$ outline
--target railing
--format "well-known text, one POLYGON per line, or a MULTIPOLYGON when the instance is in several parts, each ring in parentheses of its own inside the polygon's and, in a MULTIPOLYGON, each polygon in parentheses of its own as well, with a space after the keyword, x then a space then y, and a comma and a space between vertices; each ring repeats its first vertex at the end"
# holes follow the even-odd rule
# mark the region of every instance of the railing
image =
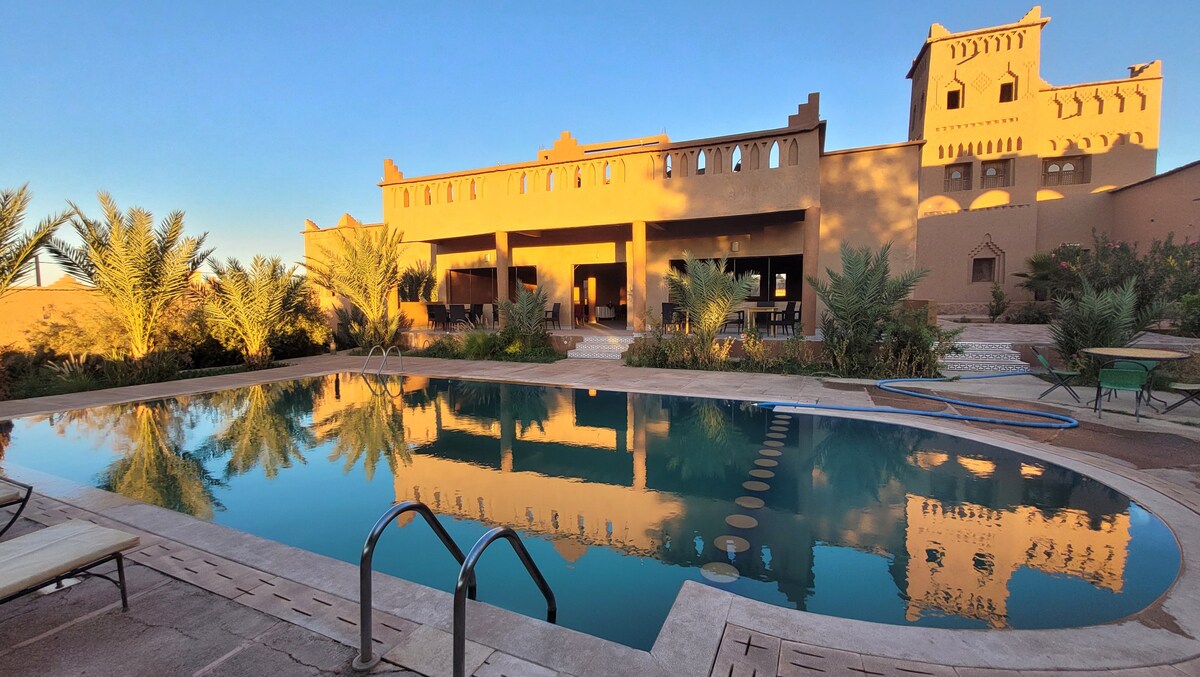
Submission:
POLYGON ((360 376, 364 374, 368 367, 371 359, 375 354, 376 350, 382 351, 382 360, 379 367, 375 371, 376 374, 380 374, 386 368, 388 359, 392 351, 395 351, 400 360, 400 370, 403 371, 403 354, 399 347, 395 346, 388 346, 385 350, 384 346, 377 344, 371 348, 359 373, 360 376))
MULTIPOLYGON (((385 528, 400 515, 406 512, 416 512, 422 516, 457 562, 465 567, 467 561, 462 552, 425 504, 415 501, 406 501, 393 506, 374 524, 364 545, 360 561, 360 653, 351 666, 358 671, 366 671, 378 663, 381 657, 373 655, 372 638, 372 563, 375 547, 385 528)), ((464 579, 464 571, 460 569, 456 591, 456 601, 459 590, 465 587, 465 595, 473 599, 477 596, 473 565, 464 579)), ((478 558, 473 549, 471 554, 478 558)))
POLYGON ((478 540, 462 563, 455 588, 453 614, 453 677, 465 677, 466 607, 467 597, 475 598, 475 582, 474 569, 484 551, 495 541, 502 538, 510 543, 529 574, 547 601, 547 622, 556 623, 557 606, 553 592, 516 533, 509 527, 496 527, 486 533, 478 540))

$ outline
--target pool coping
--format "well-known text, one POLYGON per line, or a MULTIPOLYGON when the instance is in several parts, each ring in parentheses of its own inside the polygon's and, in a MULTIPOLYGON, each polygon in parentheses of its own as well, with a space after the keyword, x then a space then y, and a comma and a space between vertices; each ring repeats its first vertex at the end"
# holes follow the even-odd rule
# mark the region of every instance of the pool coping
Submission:
MULTIPOLYGON (((1053 630, 948 630, 884 624, 819 615, 759 602, 695 582, 685 581, 651 650, 646 652, 483 604, 472 604, 467 634, 472 641, 568 674, 610 674, 620 665, 640 674, 709 674, 727 624, 795 641, 895 660, 997 670, 1105 670, 1177 664, 1200 656, 1200 584, 1200 576, 1188 565, 1200 552, 1200 494, 1101 456, 992 431, 983 432, 958 424, 922 419, 919 425, 905 417, 885 414, 866 416, 823 410, 820 415, 872 420, 944 433, 1010 450, 1064 466, 1114 488, 1158 515, 1175 534, 1182 556, 1181 574, 1155 606, 1170 616, 1180 635, 1138 617, 1103 625, 1053 630)), ((349 600, 357 600, 357 566, 5 462, 16 476, 39 481, 39 491, 67 504, 194 547, 349 600), (299 574, 281 564, 302 562, 299 574)), ((416 622, 446 636, 450 624, 450 593, 376 573, 377 610, 416 622)), ((88 407, 177 396, 354 370, 345 359, 264 372, 251 382, 214 376, 176 393, 114 393, 100 402, 14 413, 15 418, 88 407)), ((443 670, 427 662, 431 652, 411 641, 392 650, 389 661, 438 675, 443 670)), ((404 372, 408 375, 585 388, 587 383, 445 374, 404 372)), ((751 393, 698 394, 683 388, 633 388, 624 391, 751 401, 764 398, 751 393)), ((441 643, 440 635, 421 643, 441 643)))

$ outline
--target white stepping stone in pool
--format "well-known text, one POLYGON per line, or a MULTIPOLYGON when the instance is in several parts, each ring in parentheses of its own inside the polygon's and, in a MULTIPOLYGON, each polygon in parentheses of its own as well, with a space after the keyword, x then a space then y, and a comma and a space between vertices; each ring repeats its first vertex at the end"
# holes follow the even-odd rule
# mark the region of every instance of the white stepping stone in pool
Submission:
POLYGON ((707 579, 713 582, 720 583, 730 583, 735 581, 740 577, 740 573, 735 567, 730 564, 722 562, 711 562, 701 566, 701 574, 707 579))
POLYGON ((726 516, 725 520, 728 525, 740 529, 752 529, 758 525, 758 520, 748 515, 736 514, 726 516))
POLYGON ((743 482, 742 486, 749 491, 766 491, 770 489, 770 486, 764 482, 753 480, 743 482))
POLYGON ((730 555, 747 551, 749 548, 749 542, 743 538, 731 535, 723 535, 717 537, 714 541, 715 545, 722 551, 730 555))
POLYGON ((745 509, 759 509, 764 507, 765 503, 762 499, 751 496, 743 496, 735 499, 735 504, 745 509))

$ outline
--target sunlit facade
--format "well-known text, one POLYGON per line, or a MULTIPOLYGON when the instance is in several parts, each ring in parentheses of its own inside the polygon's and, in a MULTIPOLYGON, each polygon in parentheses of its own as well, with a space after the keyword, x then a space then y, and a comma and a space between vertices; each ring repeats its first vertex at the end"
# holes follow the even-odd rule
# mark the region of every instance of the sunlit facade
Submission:
POLYGON ((838 268, 841 243, 876 247, 891 241, 893 267, 931 269, 915 296, 937 302, 945 312, 970 312, 986 304, 993 281, 1017 292, 1013 277, 1028 256, 1066 242, 1090 242, 1092 228, 1132 239, 1195 234, 1195 203, 1166 195, 1180 206, 1151 224, 1130 217, 1118 224, 1116 214, 1136 215, 1165 196, 1154 181, 1159 132, 1162 77, 1160 61, 1131 66, 1127 77, 1071 86, 1052 86, 1040 77, 1041 33, 1048 21, 1036 7, 1014 24, 954 33, 935 23, 913 62, 909 139, 892 145, 829 150, 815 93, 777 128, 678 142, 661 135, 584 145, 567 131, 530 161, 428 176, 406 177, 391 159, 383 163, 383 224, 362 225, 347 215, 334 229, 305 224, 306 255, 319 257, 321 247, 335 246, 334 234, 375 227, 398 229, 414 244, 409 255, 435 264, 440 302, 485 303, 511 295, 517 284, 541 284, 562 308, 563 324, 603 321, 641 330, 646 311, 658 312, 667 299, 663 276, 688 251, 700 257, 728 257, 735 272, 758 275, 758 287, 751 301, 797 302, 806 333, 815 330, 819 306, 804 278, 838 268))

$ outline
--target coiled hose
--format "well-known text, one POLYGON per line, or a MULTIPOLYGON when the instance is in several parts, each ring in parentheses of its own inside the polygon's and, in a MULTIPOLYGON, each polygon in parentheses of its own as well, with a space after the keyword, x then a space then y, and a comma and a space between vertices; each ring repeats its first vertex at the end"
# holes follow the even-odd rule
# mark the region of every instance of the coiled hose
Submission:
POLYGON ((818 409, 839 411, 900 414, 1028 428, 1053 429, 1069 429, 1079 426, 1078 420, 1068 416, 1046 412, 976 403, 930 394, 914 392, 897 387, 891 384, 914 382, 947 382, 1007 377, 1027 374, 1024 372, 1007 372, 977 375, 933 378, 899 378, 878 380, 875 385, 885 391, 944 403, 960 407, 1015 414, 1049 420, 1045 421, 1020 421, 945 412, 936 412, 886 407, 870 407, 790 402, 759 402, 756 406, 771 408, 783 406, 805 409, 818 409))

